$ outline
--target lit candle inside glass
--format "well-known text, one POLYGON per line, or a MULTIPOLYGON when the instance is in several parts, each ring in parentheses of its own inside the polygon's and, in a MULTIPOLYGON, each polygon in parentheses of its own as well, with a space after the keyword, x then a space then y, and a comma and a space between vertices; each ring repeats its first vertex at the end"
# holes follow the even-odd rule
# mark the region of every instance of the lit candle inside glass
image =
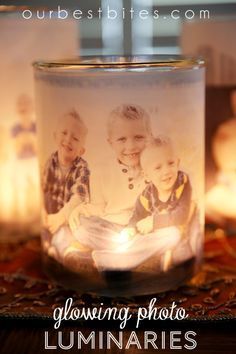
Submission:
POLYGON ((228 221, 236 221, 236 162, 235 158, 236 148, 236 90, 231 91, 231 107, 234 116, 219 125, 212 142, 212 151, 214 159, 218 169, 217 174, 217 180, 214 186, 206 193, 206 213, 209 219, 217 223, 223 224, 228 221))
POLYGON ((204 211, 204 72, 203 63, 197 60, 154 56, 150 57, 97 58, 35 63, 36 96, 37 110, 44 221, 42 232, 42 242, 46 264, 56 279, 66 278, 67 285, 83 290, 92 290, 104 294, 141 294, 166 290, 180 283, 197 269, 201 258, 203 239, 204 211), (70 281, 71 277, 78 276, 78 284, 70 281), (55 263, 62 265, 60 274, 55 263))
POLYGON ((48 11, 43 10, 45 18, 42 22, 34 17, 36 9, 32 10, 32 18, 27 20, 22 18, 22 7, 12 6, 2 6, 0 10, 0 45, 1 49, 0 82, 0 94, 1 98, 0 113, 0 135, 1 139, 0 154, 0 176, 1 180, 0 189, 0 226, 1 230, 0 237, 12 241, 18 238, 26 238, 33 234, 39 234, 40 226, 40 193, 38 163, 37 158, 35 114, 34 115, 33 78, 31 64, 36 58, 47 58, 54 56, 75 55, 78 51, 78 34, 76 22, 69 18, 64 21, 59 21, 55 18, 49 18, 48 11))
POLYGON ((0 199, 3 206, 0 212, 0 221, 4 228, 3 235, 13 232, 21 234, 22 230, 29 233, 37 233, 39 229, 40 203, 40 196, 39 177, 36 141, 36 125, 34 119, 34 111, 32 98, 29 95, 23 94, 17 98, 15 106, 15 120, 12 120, 12 126, 1 126, 0 131, 2 144, 1 145, 0 167, 1 173, 1 178, 0 199))

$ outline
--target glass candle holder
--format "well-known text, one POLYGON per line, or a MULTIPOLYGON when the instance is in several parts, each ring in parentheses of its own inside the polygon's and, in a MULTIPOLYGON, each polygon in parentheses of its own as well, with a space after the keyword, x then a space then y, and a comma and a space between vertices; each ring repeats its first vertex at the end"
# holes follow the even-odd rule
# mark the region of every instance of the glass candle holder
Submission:
POLYGON ((42 216, 42 244, 47 272, 65 286, 81 291, 92 291, 102 295, 119 296, 141 295, 165 291, 177 286, 193 275, 199 267, 201 259, 203 240, 204 212, 204 68, 202 60, 160 56, 134 57, 103 57, 35 63, 36 107, 38 121, 41 180, 44 205, 42 216))
MULTIPOLYGON (((49 10, 41 9, 45 16, 42 22, 33 15, 31 20, 23 18, 23 7, 11 6, 0 6, 0 47, 1 54, 0 77, 0 136, 1 140, 0 151, 0 176, 1 180, 0 187, 0 242, 18 242, 33 236, 38 236, 40 232, 40 193, 36 137, 37 129, 35 121, 35 116, 33 88, 32 62, 38 58, 48 59, 55 56, 72 55, 77 54, 77 29, 74 21, 70 19, 63 21, 49 18, 49 10)), ((28 8, 27 13, 31 12, 28 8)), ((35 7, 32 11, 36 11, 35 7)))
POLYGON ((210 230, 214 229, 223 228, 227 234, 235 233, 236 227, 236 162, 234 157, 236 148, 236 68, 234 64, 236 59, 236 43, 231 44, 231 37, 236 29, 236 22, 232 19, 216 18, 209 21, 189 21, 184 24, 181 43, 183 53, 205 56, 206 64, 206 141, 206 148, 205 161, 206 169, 205 173, 206 181, 206 204, 205 208, 206 220, 206 228, 210 230))

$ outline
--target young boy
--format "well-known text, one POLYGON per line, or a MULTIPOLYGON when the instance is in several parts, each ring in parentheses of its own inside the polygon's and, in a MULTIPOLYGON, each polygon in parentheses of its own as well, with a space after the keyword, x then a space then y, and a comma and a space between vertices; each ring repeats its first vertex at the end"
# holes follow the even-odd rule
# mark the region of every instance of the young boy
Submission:
POLYGON ((87 133, 87 129, 79 115, 75 110, 71 110, 61 118, 54 136, 57 147, 57 151, 53 153, 47 162, 44 170, 43 177, 44 207, 46 212, 45 225, 52 235, 65 223, 69 215, 75 206, 83 202, 89 202, 89 169, 86 161, 81 157, 85 151, 84 146, 87 133))
MULTIPOLYGON (((156 259, 160 259, 160 265, 163 271, 167 271, 171 265, 172 259, 172 252, 180 243, 183 236, 191 214, 191 187, 188 176, 183 172, 179 170, 179 160, 172 146, 170 139, 161 136, 154 139, 146 147, 141 154, 141 166, 149 183, 139 196, 136 202, 134 212, 127 227, 123 229, 122 233, 125 237, 125 243, 123 247, 127 246, 127 252, 120 253, 115 251, 103 250, 97 250, 93 252, 93 257, 99 270, 107 267, 111 269, 122 270, 129 270, 140 266, 139 271, 143 272, 142 265, 154 255, 156 259), (135 235, 137 232, 145 236, 135 235)), ((185 256, 183 253, 189 251, 189 247, 185 247, 185 251, 180 254, 179 260, 182 261, 185 256)), ((157 272, 156 267, 153 272, 157 272)))
POLYGON ((11 135, 14 149, 15 161, 15 171, 20 171, 20 172, 15 179, 13 175, 13 181, 15 200, 15 208, 17 216, 22 220, 29 221, 35 221, 39 219, 40 201, 38 164, 37 157, 36 128, 34 113, 34 107, 32 98, 26 94, 22 94, 18 96, 16 103, 16 111, 18 120, 14 124, 11 129, 11 135), (33 194, 34 199, 28 197, 33 194))
POLYGON ((137 200, 134 213, 129 224, 136 227, 138 231, 142 234, 150 233, 157 229, 172 226, 183 227, 187 221, 190 211, 191 197, 192 191, 189 179, 186 173, 179 170, 179 159, 176 154, 169 138, 160 136, 155 139, 146 147, 141 156, 141 165, 149 183, 140 195, 137 200))
MULTIPOLYGON (((136 199, 143 189, 145 184, 140 164, 140 155, 145 147, 147 141, 151 136, 151 130, 149 117, 143 108, 137 105, 125 104, 118 107, 111 112, 108 122, 108 136, 107 140, 114 153, 114 158, 103 165, 96 171, 92 171, 90 181, 91 203, 79 206, 72 212, 69 221, 70 226, 77 240, 92 249, 114 248, 114 235, 127 224, 132 214, 136 199), (88 218, 80 218, 81 214, 88 218)), ((68 251, 74 251, 71 247, 68 251)))
POLYGON ((36 125, 34 119, 34 111, 33 102, 31 98, 25 94, 21 94, 17 99, 16 106, 16 110, 19 120, 19 121, 14 124, 11 130, 11 134, 14 139, 16 154, 18 159, 24 159, 31 158, 35 156, 37 151, 36 144, 36 125))

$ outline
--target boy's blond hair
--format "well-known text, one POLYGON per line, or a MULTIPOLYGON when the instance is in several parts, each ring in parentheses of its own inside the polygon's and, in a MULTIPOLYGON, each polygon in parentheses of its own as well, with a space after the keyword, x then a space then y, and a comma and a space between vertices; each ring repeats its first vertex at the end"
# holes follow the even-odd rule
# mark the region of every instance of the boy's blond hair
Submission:
POLYGON ((151 127, 150 118, 148 114, 141 106, 137 105, 128 104, 124 104, 119 106, 112 110, 109 116, 107 124, 108 134, 109 135, 111 134, 113 123, 118 119, 127 120, 131 121, 140 120, 144 123, 146 130, 148 134, 152 135, 151 131, 151 127))
POLYGON ((74 119, 75 119, 78 124, 79 125, 82 137, 83 138, 85 138, 88 132, 88 130, 84 122, 78 112, 73 108, 74 109, 72 109, 64 114, 64 117, 70 117, 74 119))
POLYGON ((170 138, 164 135, 159 135, 157 136, 152 138, 148 143, 144 149, 141 154, 141 164, 150 151, 156 148, 163 147, 168 147, 173 148, 173 146, 172 142, 170 138))

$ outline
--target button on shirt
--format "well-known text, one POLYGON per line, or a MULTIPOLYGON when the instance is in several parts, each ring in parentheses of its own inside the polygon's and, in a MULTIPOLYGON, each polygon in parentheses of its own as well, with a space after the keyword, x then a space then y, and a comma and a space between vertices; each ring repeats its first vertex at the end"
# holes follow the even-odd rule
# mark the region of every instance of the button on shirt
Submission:
POLYGON ((132 214, 137 197, 145 187, 144 179, 140 170, 136 170, 136 175, 134 175, 132 170, 116 160, 112 160, 99 166, 91 170, 91 189, 91 202, 96 205, 100 206, 102 217, 111 222, 123 225, 127 224, 132 214), (128 180, 132 177, 132 181, 128 180), (133 188, 129 188, 131 184, 133 188))

